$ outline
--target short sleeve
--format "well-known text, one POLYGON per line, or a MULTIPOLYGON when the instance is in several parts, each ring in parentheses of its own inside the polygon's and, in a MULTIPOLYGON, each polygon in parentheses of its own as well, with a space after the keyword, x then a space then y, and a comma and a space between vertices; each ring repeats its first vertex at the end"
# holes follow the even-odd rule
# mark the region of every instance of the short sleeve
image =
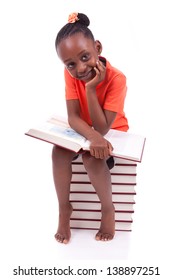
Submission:
POLYGON ((65 92, 66 100, 74 99, 78 99, 78 97, 75 84, 75 80, 69 73, 65 68, 64 72, 65 84, 65 92))
POLYGON ((126 82, 126 78, 124 74, 120 72, 121 73, 115 74, 111 81, 109 81, 109 84, 107 88, 106 96, 103 108, 107 110, 108 110, 122 114, 123 114, 124 106, 125 99, 127 90, 126 82))

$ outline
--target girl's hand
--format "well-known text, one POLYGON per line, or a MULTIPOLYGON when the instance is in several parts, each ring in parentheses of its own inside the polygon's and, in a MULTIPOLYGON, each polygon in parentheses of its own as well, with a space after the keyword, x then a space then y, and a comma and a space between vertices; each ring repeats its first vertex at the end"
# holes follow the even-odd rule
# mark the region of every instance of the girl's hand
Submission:
POLYGON ((90 142, 91 142, 90 147, 90 154, 96 158, 101 159, 107 158, 107 157, 111 155, 111 153, 113 150, 113 148, 110 142, 106 140, 103 136, 99 135, 99 136, 93 138, 90 142))
POLYGON ((89 88, 94 88, 101 82, 105 79, 106 72, 106 68, 102 62, 98 60, 96 63, 96 66, 94 68, 96 74, 94 78, 90 81, 87 84, 86 82, 86 87, 89 88))

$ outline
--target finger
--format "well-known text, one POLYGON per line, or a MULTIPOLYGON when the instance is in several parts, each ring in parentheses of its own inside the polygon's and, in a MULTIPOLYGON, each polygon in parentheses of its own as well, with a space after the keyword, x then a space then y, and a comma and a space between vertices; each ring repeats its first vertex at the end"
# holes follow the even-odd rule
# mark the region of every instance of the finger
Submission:
POLYGON ((97 159, 102 159, 103 157, 103 152, 102 154, 99 150, 95 149, 91 149, 93 150, 90 150, 90 154, 97 159))
POLYGON ((104 150, 99 152, 99 157, 100 159, 104 159, 105 157, 105 151, 104 150))
POLYGON ((104 158, 106 158, 110 155, 109 148, 106 148, 104 151, 104 158))
POLYGON ((92 155, 97 159, 103 159, 104 157, 104 150, 96 148, 94 149, 93 150, 92 155))
POLYGON ((94 67, 94 69, 96 73, 96 75, 100 75, 100 72, 97 67, 94 67))
POLYGON ((113 147, 111 143, 109 141, 108 144, 109 155, 111 155, 114 148, 113 147))
POLYGON ((94 149, 90 148, 90 152, 91 156, 95 156, 95 152, 94 149))
POLYGON ((95 158, 100 159, 101 154, 100 154, 99 150, 95 150, 95 156, 94 154, 95 158))
POLYGON ((105 66, 101 61, 97 61, 96 63, 98 68, 100 71, 104 71, 106 67, 105 66))

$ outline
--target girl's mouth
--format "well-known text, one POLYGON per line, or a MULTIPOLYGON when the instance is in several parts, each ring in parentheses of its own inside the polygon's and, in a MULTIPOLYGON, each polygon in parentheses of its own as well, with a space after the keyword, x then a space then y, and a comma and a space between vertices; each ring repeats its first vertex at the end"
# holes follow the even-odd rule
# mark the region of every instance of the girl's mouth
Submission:
POLYGON ((94 74, 95 72, 93 68, 91 70, 84 74, 79 76, 78 77, 79 80, 87 81, 93 78, 94 76, 94 74))

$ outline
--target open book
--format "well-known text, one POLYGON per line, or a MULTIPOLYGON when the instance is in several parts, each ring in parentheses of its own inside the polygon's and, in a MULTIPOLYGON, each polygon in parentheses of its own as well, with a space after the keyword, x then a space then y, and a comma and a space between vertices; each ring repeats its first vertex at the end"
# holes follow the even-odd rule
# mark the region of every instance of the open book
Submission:
MULTIPOLYGON (((65 120, 56 118, 57 117, 53 117, 46 121, 42 124, 32 128, 28 130, 25 134, 32 137, 51 143, 79 153, 83 150, 89 150, 90 146, 90 142, 84 137, 72 129, 65 120)), ((110 129, 108 133, 103 137, 111 143, 114 149, 112 152, 112 156, 114 156, 138 162, 141 162, 142 158, 143 151, 145 143, 145 137, 127 132, 123 132, 118 130, 110 129)))

